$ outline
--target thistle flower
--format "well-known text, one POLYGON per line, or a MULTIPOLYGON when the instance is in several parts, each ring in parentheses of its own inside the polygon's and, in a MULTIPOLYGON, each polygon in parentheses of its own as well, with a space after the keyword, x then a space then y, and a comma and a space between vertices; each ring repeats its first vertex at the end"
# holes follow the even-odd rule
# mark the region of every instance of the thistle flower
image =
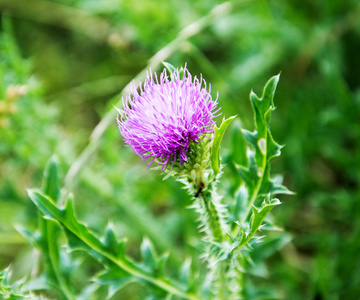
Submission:
POLYGON ((203 78, 192 77, 186 66, 182 73, 177 69, 168 76, 166 69, 161 73, 159 79, 156 73, 148 73, 144 84, 132 85, 131 92, 123 103, 123 112, 117 119, 120 132, 125 140, 125 145, 131 147, 135 154, 141 157, 143 162, 151 157, 148 167, 155 161, 162 166, 163 171, 167 168, 170 162, 172 168, 173 162, 177 162, 181 165, 188 162, 188 153, 191 142, 199 143, 206 138, 211 138, 215 123, 214 118, 221 108, 217 109, 217 100, 212 100, 210 84, 207 90, 207 84, 203 78))

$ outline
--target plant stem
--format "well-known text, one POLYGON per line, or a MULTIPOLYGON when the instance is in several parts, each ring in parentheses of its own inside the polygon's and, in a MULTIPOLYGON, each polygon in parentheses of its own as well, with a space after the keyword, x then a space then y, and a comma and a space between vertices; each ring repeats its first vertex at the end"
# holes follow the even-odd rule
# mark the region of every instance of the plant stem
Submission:
POLYGON ((220 218, 217 210, 214 204, 211 200, 211 195, 210 193, 206 194, 207 193, 201 192, 199 198, 203 201, 204 207, 205 207, 209 217, 209 220, 208 225, 211 230, 214 241, 221 241, 223 238, 223 233, 220 222, 220 218))
POLYGON ((217 200, 218 202, 216 191, 213 182, 205 180, 204 170, 198 170, 196 173, 196 177, 191 184, 187 187, 191 195, 193 190, 197 191, 194 197, 195 204, 193 207, 197 211, 199 215, 200 227, 205 231, 207 235, 204 239, 210 242, 220 242, 223 240, 224 232, 223 227, 221 223, 221 213, 219 210, 217 200))

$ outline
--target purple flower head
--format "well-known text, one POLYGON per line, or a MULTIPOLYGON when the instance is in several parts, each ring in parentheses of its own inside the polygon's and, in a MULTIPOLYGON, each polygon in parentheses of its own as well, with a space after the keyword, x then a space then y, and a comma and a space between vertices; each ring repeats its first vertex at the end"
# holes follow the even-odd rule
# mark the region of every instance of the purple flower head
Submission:
POLYGON ((200 143, 204 137, 208 138, 214 130, 215 121, 213 119, 218 111, 217 106, 217 99, 212 101, 210 84, 208 89, 205 81, 201 74, 200 79, 193 77, 185 67, 183 74, 177 69, 168 76, 166 69, 160 74, 160 79, 156 74, 148 73, 144 85, 140 83, 137 87, 133 84, 131 88, 131 95, 128 95, 123 103, 124 109, 122 115, 117 120, 120 132, 124 138, 125 145, 131 147, 137 155, 142 157, 142 161, 152 158, 148 165, 155 161, 165 170, 169 164, 178 161, 181 165, 188 161, 187 151, 191 142, 200 143))

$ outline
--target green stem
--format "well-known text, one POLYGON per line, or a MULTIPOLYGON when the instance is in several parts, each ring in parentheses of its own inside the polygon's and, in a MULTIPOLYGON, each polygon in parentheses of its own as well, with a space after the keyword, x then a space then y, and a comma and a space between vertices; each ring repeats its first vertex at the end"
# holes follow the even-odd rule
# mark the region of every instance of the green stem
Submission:
MULTIPOLYGON (((206 211, 198 211, 199 214, 205 214, 208 218, 201 218, 205 222, 204 226, 208 227, 208 233, 213 241, 222 242, 224 234, 220 221, 220 213, 217 208, 214 202, 216 196, 214 187, 212 181, 208 182, 205 178, 203 170, 198 170, 196 174, 196 178, 193 184, 197 192, 194 197, 200 201, 200 206, 206 211)), ((190 192, 191 194, 191 187, 190 192)))
POLYGON ((219 214, 214 204, 211 199, 211 193, 209 192, 201 192, 199 196, 199 198, 203 201, 204 207, 209 217, 207 226, 208 225, 211 231, 214 241, 221 241, 223 238, 223 231, 221 227, 219 214))
POLYGON ((228 292, 227 291, 229 287, 227 285, 226 270, 227 264, 227 260, 220 262, 218 267, 219 269, 219 278, 217 283, 218 285, 218 299, 225 300, 227 300, 227 296, 228 292))

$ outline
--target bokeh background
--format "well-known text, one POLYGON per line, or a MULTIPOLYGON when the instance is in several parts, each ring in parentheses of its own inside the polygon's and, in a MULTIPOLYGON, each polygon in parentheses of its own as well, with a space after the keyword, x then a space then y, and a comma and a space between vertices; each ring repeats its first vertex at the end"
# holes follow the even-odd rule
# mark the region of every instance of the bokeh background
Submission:
MULTIPOLYGON (((46 162, 55 153, 59 162, 62 181, 70 167, 88 144, 93 129, 120 98, 120 91, 150 63, 155 70, 160 70, 159 57, 177 66, 187 65, 192 74, 201 74, 211 83, 214 96, 219 91, 219 101, 225 116, 238 115, 243 127, 252 130, 253 117, 248 95, 251 89, 260 94, 263 86, 270 77, 282 72, 275 98, 276 110, 273 115, 272 130, 275 141, 285 145, 282 156, 274 161, 273 174, 283 174, 285 184, 297 195, 281 197, 283 205, 274 210, 274 220, 289 233, 289 238, 281 241, 266 255, 266 265, 254 275, 254 284, 264 285, 277 291, 274 298, 291 299, 359 299, 360 291, 360 2, 355 0, 291 0, 206 1, 178 0, 0 0, 0 263, 0 270, 11 264, 18 279, 33 270, 34 250, 15 229, 17 224, 36 227, 38 213, 26 194, 26 188, 39 187, 46 162)), ((151 238, 159 251, 171 250, 171 264, 176 265, 190 255, 194 255, 198 237, 194 223, 195 216, 186 208, 190 203, 189 197, 174 180, 162 181, 158 172, 147 169, 123 144, 115 119, 96 143, 96 150, 73 181, 71 187, 75 194, 78 216, 95 231, 101 232, 109 219, 113 222, 119 235, 129 237, 131 255, 137 257, 141 240, 145 235, 151 238)), ((132 299, 134 287, 130 286, 113 299, 132 299)), ((231 148, 231 129, 221 150, 225 157, 231 148)), ((100 267, 90 260, 84 276, 93 273, 100 267)), ((225 184, 221 187, 225 194, 229 187, 225 184)))

